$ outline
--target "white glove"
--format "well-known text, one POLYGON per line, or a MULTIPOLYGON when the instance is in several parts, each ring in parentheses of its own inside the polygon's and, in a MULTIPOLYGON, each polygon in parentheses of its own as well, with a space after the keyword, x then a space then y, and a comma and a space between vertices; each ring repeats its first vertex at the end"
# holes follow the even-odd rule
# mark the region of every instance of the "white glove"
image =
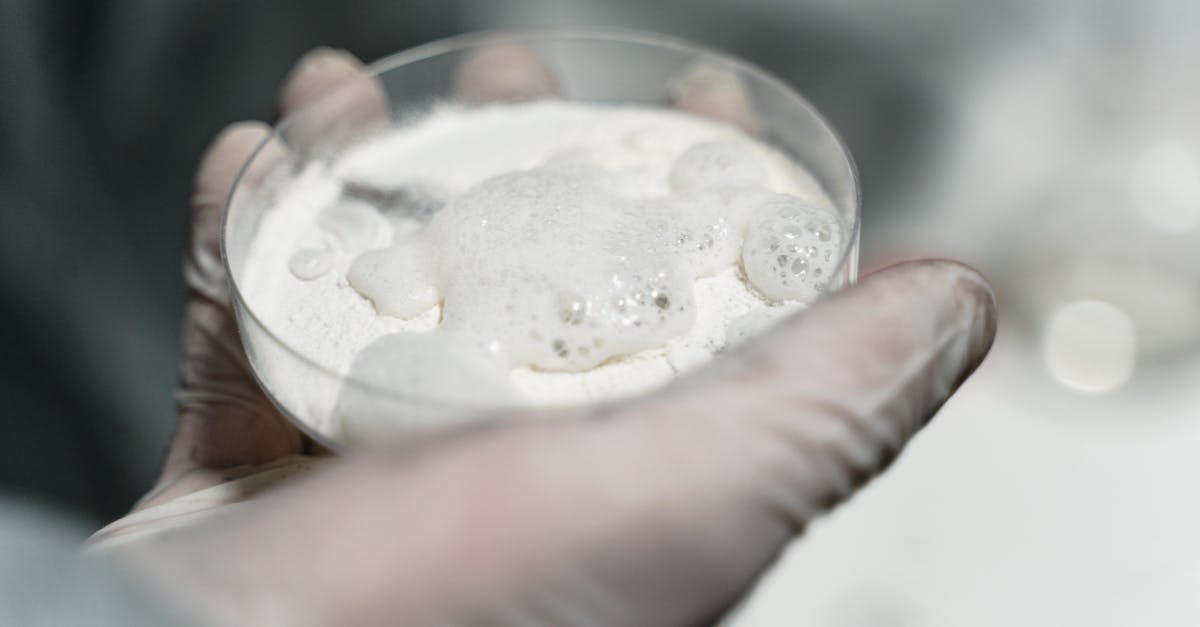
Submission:
MULTIPOLYGON (((255 385, 238 342, 216 244, 221 210, 236 172, 269 132, 262 124, 241 124, 220 135, 200 165, 193 211, 193 236, 186 274, 191 293, 186 316, 179 430, 169 452, 160 484, 142 503, 142 509, 98 534, 98 540, 157 592, 207 623, 266 625, 692 625, 716 622, 805 526, 883 470, 986 355, 996 329, 992 293, 976 272, 947 261, 902 264, 868 277, 658 393, 601 411, 469 428, 404 443, 370 454, 321 462, 308 473, 250 501, 247 496, 312 462, 313 445, 274 411, 255 385)), ((306 56, 283 90, 284 114, 339 80, 362 80, 363 90, 346 105, 369 112, 382 98, 347 54, 325 50, 306 56)), ((485 87, 500 95, 554 88, 552 78, 530 55, 509 49, 500 54, 508 77, 485 87)))

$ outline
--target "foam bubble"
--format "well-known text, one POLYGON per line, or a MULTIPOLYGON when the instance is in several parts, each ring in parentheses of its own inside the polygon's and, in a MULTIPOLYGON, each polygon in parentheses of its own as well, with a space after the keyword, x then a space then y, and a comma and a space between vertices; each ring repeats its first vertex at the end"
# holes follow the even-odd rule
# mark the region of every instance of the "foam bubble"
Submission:
POLYGON ((741 252, 748 217, 764 199, 770 197, 771 193, 758 186, 725 184, 698 191, 675 194, 647 203, 647 213, 658 217, 663 222, 662 235, 675 254, 679 255, 693 278, 708 276, 737 263, 741 252))
POLYGON ((766 191, 764 170, 751 152, 735 141, 702 142, 683 152, 668 177, 683 191, 662 196, 628 197, 614 172, 581 158, 556 158, 541 167, 495 175, 465 190, 432 215, 426 227, 383 250, 364 253, 354 262, 348 278, 351 285, 374 303, 379 313, 410 319, 442 302, 440 331, 471 338, 514 368, 575 372, 586 371, 613 359, 664 346, 689 332, 696 318, 695 280, 736 265, 741 255, 761 292, 772 299, 810 299, 832 273, 842 231, 821 218, 829 216, 793 198, 766 191), (783 238, 772 253, 805 266, 797 276, 777 277, 757 249, 742 253, 747 226, 751 224, 759 248, 767 249, 766 237, 783 238))
POLYGON ((712 187, 716 185, 734 185, 765 186, 767 182, 767 173, 750 150, 736 140, 719 140, 696 144, 682 153, 675 161, 671 169, 669 177, 671 186, 675 191, 693 191, 712 187))
POLYGON ((390 248, 366 252, 358 257, 351 266, 347 275, 348 282, 361 294, 371 300, 379 314, 405 319, 411 319, 436 306, 441 297, 430 257, 424 245, 416 239, 407 239, 390 248))
POLYGON ((689 272, 672 255, 657 231, 648 227, 644 205, 615 195, 606 176, 588 175, 591 170, 555 166, 496 176, 465 192, 432 219, 428 233, 445 290, 443 327, 492 341, 513 365, 528 365, 551 370, 581 371, 595 366, 610 358, 658 346, 687 331, 694 315, 689 272))
POLYGON ((289 269, 296 278, 305 281, 314 280, 328 273, 333 268, 333 257, 327 249, 321 248, 299 248, 292 256, 289 261, 289 269))
POLYGON ((765 297, 776 302, 789 301, 810 302, 824 292, 834 275, 845 235, 844 228, 837 213, 831 209, 809 203, 792 196, 776 194, 761 205, 751 217, 743 247, 742 262, 747 278, 765 297))

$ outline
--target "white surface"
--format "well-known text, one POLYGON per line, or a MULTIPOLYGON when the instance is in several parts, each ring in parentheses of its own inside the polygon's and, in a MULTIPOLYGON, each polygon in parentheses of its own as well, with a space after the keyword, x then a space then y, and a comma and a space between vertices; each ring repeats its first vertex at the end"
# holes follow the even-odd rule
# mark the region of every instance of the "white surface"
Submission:
MULTIPOLYGON (((1189 589, 1200 596, 1200 500, 1194 488, 1200 469, 1200 390, 1150 384, 1113 395, 1084 396, 1056 385, 1042 368, 1038 353, 1025 349, 1017 337, 1003 337, 982 368, 903 454, 891 471, 809 531, 786 555, 733 623, 739 626, 819 625, 823 627, 1087 627, 1114 624, 1151 627, 1184 625, 1191 600, 1170 593, 1189 589), (1117 612, 1144 617, 1147 621, 1110 623, 1117 612), (1148 620, 1155 616, 1171 618, 1166 623, 1148 620)), ((1200 369, 1193 364, 1178 372, 1179 380, 1200 380, 1200 369)))

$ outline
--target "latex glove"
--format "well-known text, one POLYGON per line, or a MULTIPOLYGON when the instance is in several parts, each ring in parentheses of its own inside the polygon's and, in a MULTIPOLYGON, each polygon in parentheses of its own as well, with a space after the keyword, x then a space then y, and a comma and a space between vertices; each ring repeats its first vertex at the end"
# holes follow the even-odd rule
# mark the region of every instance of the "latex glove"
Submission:
MULTIPOLYGON (((267 625, 694 625, 715 621, 746 592, 805 526, 882 471, 985 356, 995 332, 992 292, 975 272, 951 262, 925 261, 888 268, 821 302, 657 394, 593 412, 462 429, 331 462, 256 499, 221 509, 217 515, 154 534, 129 534, 110 548, 142 580, 207 623, 267 625)), ((216 244, 221 207, 239 167, 268 133, 264 125, 239 125, 219 136, 200 166, 193 212, 193 240, 186 273, 191 295, 187 312, 179 431, 172 445, 160 485, 145 502, 125 523, 126 531, 176 503, 184 513, 211 506, 196 496, 239 485, 213 501, 238 501, 258 488, 242 480, 195 492, 273 460, 303 459, 314 447, 272 409, 255 385, 235 334, 216 244)), ((352 80, 358 64, 344 54, 325 51, 306 58, 283 91, 285 114, 332 80, 352 80)), ((506 86, 541 88, 534 65, 506 86)), ((374 107, 370 87, 355 106, 374 107)))

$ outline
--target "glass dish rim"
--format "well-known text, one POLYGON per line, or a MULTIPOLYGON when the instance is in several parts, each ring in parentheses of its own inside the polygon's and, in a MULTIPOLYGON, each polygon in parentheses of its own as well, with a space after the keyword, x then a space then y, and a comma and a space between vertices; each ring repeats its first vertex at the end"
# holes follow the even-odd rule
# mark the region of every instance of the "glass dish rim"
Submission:
MULTIPOLYGON (((824 115, 794 88, 758 65, 717 49, 673 36, 632 29, 604 28, 542 28, 476 31, 442 38, 388 55, 365 66, 364 74, 373 77, 418 61, 453 52, 494 45, 567 40, 625 43, 654 48, 677 50, 719 62, 779 90, 797 104, 829 134, 842 156, 852 187, 852 214, 847 225, 847 235, 836 266, 841 272, 858 244, 861 216, 861 189, 857 167, 846 142, 824 115)), ((308 356, 281 338, 256 312, 243 295, 230 263, 227 248, 230 210, 244 177, 264 148, 278 137, 291 120, 336 93, 336 88, 272 125, 270 133, 254 149, 239 170, 225 202, 220 233, 221 262, 229 285, 231 305, 240 308, 268 338, 274 344, 322 375, 351 384, 363 391, 396 401, 410 403, 425 407, 480 412, 506 412, 532 409, 522 405, 481 404, 430 398, 400 393, 344 375, 308 356)), ((269 383, 261 378, 256 367, 250 365, 254 376, 275 402, 269 383)), ((246 337, 240 316, 235 315, 241 337, 246 337)), ((287 416, 292 412, 280 407, 287 416)))

